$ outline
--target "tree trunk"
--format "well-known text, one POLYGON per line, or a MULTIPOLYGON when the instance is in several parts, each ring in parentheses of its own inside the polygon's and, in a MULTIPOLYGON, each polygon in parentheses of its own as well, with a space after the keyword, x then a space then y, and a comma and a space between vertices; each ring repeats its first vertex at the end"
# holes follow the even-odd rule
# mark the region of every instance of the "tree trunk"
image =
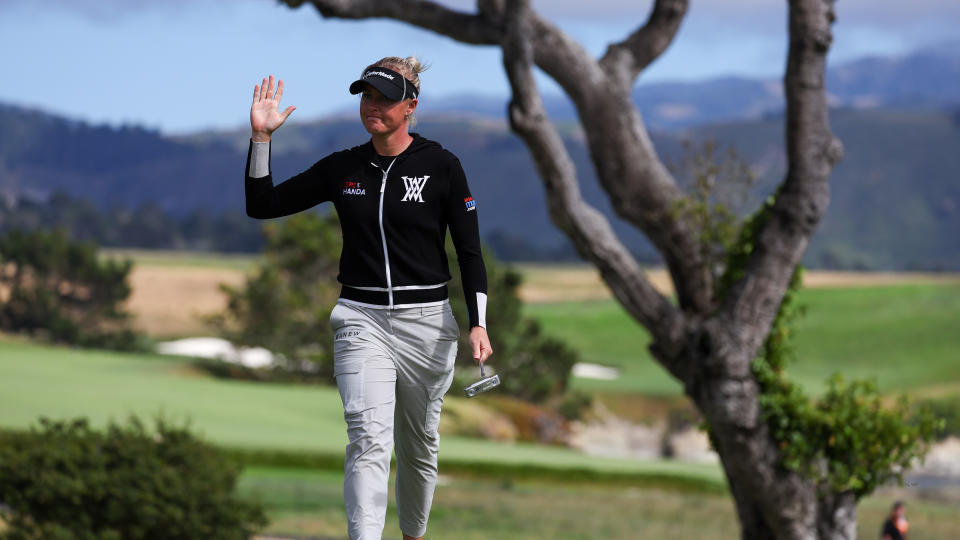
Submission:
POLYGON ((850 540, 857 540, 857 501, 852 493, 829 493, 821 495, 818 501, 818 517, 817 521, 818 537, 823 539, 850 540))
MULTIPOLYGON (((743 358, 753 358, 751 352, 719 332, 723 326, 713 321, 708 321, 695 328, 688 341, 689 361, 697 363, 705 368, 685 382, 685 392, 703 415, 709 427, 710 440, 720 458, 737 511, 742 539, 819 540, 851 540, 856 538, 856 501, 852 493, 827 493, 812 480, 781 466, 779 449, 762 417, 758 399, 760 388, 750 374, 732 377, 723 373, 725 365, 743 365, 743 358)), ((741 336, 740 341, 752 341, 741 336)))

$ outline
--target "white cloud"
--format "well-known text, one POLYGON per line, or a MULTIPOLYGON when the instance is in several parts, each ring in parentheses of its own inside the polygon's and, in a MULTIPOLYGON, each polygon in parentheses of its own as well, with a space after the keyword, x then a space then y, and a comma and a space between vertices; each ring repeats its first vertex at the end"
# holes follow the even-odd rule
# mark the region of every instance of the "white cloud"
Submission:
MULTIPOLYGON (((199 4, 218 4, 224 9, 228 9, 241 2, 262 2, 271 0, 45 0, 45 9, 50 10, 56 10, 78 14, 96 21, 110 22, 131 15, 147 12, 174 13, 188 9, 199 4)), ((0 11, 34 6, 38 0, 0 0, 0 11)))

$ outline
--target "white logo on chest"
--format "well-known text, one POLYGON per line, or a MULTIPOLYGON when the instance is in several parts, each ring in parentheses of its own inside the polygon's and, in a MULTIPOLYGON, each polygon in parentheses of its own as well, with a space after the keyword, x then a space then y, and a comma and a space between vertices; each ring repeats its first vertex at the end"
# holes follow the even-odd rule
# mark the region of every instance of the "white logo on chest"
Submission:
POLYGON ((410 201, 423 203, 422 191, 426 183, 430 176, 416 177, 411 177, 403 176, 401 177, 405 184, 406 192, 401 202, 410 201))

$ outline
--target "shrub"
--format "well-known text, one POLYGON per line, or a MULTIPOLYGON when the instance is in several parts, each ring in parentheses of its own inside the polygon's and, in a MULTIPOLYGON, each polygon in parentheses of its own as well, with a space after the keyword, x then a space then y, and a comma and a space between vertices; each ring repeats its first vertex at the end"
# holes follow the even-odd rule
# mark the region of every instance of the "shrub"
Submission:
POLYGON ((924 410, 928 410, 940 423, 937 427, 936 438, 942 440, 950 436, 960 437, 960 395, 953 395, 937 398, 932 398, 920 401, 914 404, 914 411, 913 415, 914 419, 921 418, 924 410))
POLYGON ((214 374, 269 381, 295 380, 333 382, 332 335, 329 325, 329 316, 338 296, 339 288, 336 280, 341 242, 339 225, 335 213, 322 216, 312 213, 302 213, 280 221, 267 223, 263 229, 266 242, 262 260, 241 286, 220 285, 227 298, 227 306, 224 311, 208 317, 208 321, 227 340, 240 345, 265 347, 280 357, 279 365, 267 370, 228 372, 214 374))
POLYGON ((130 293, 128 276, 132 266, 131 261, 99 260, 95 244, 72 241, 64 231, 12 231, 0 238, 0 329, 28 334, 75 345, 127 349, 139 347, 138 337, 129 326, 130 316, 121 308, 130 293))
POLYGON ((93 431, 85 419, 66 421, 40 420, 40 428, 33 428, 28 432, 5 435, 0 441, 0 502, 6 505, 2 516, 9 526, 2 536, 9 539, 34 538, 141 539, 192 538, 219 539, 246 538, 267 523, 259 504, 237 500, 233 495, 239 470, 215 449, 192 435, 186 428, 173 426, 161 419, 156 420, 156 431, 149 430, 135 417, 125 425, 111 424, 105 432, 93 431))

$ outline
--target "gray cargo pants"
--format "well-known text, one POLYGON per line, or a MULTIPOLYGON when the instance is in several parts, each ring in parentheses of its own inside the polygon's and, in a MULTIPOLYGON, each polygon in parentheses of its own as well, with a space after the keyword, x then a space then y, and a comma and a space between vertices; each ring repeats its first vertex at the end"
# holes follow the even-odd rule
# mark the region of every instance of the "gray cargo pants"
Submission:
POLYGON ((396 450, 396 502, 401 531, 416 538, 425 534, 437 478, 438 426, 443 397, 452 382, 459 330, 448 301, 433 306, 386 309, 348 303, 341 300, 332 311, 330 320, 334 335, 334 372, 344 407, 349 442, 346 448, 344 494, 349 535, 352 540, 380 539, 384 526, 388 495, 388 479, 392 448, 396 450))

